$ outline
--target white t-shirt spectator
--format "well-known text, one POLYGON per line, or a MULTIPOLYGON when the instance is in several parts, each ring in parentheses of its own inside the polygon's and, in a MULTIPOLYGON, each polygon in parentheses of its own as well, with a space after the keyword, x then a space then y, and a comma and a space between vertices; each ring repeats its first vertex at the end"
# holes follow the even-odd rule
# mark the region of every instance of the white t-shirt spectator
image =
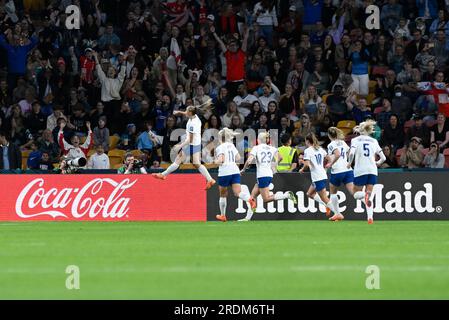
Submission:
POLYGON ((89 158, 87 166, 88 169, 96 169, 101 170, 106 169, 110 169, 110 163, 108 155, 105 153, 99 154, 95 153, 89 158))
POLYGON ((241 106, 242 103, 249 104, 253 105, 251 104, 255 101, 258 101, 258 98, 255 96, 251 94, 248 94, 244 97, 242 97, 238 95, 234 97, 233 101, 235 102, 238 108, 239 113, 243 115, 243 117, 247 117, 250 113, 250 108, 245 107, 241 106))

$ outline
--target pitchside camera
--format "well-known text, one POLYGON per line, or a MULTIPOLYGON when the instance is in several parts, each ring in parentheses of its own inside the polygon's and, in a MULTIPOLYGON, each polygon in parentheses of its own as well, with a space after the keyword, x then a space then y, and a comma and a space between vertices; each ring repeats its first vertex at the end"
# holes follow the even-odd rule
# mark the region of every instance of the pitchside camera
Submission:
POLYGON ((87 162, 86 158, 82 157, 78 158, 72 159, 71 160, 67 160, 67 165, 71 167, 82 167, 86 166, 87 162))
POLYGON ((135 168, 139 168, 139 169, 143 167, 144 165, 142 160, 134 160, 134 162, 133 167, 135 168))

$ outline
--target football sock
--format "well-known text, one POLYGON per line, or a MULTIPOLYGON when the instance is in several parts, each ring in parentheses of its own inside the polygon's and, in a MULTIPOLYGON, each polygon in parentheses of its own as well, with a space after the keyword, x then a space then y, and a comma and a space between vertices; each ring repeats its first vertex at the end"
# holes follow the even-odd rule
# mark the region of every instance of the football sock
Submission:
POLYGON ((239 193, 238 197, 246 202, 248 202, 248 201, 250 198, 250 194, 245 192, 243 190, 239 193))
POLYGON ((219 201, 220 212, 222 216, 225 216, 226 214, 227 198, 223 197, 221 197, 220 196, 219 201))
POLYGON ((340 214, 339 203, 337 194, 331 194, 330 197, 330 202, 332 205, 335 214, 340 214))
POLYGON ((176 163, 172 163, 163 173, 162 171, 162 175, 166 176, 175 171, 179 168, 179 165, 176 163))
POLYGON ((319 193, 316 193, 313 198, 313 200, 327 207, 327 204, 324 203, 318 194, 319 193))
POLYGON ((274 200, 281 200, 288 199, 289 196, 287 192, 286 194, 274 194, 274 200))
POLYGON ((200 165, 200 168, 199 166, 198 170, 206 179, 208 181, 212 180, 212 178, 209 173, 205 166, 204 165, 200 165))
POLYGON ((365 195, 365 192, 361 191, 358 191, 354 193, 354 197, 356 200, 360 200, 364 199, 365 195))

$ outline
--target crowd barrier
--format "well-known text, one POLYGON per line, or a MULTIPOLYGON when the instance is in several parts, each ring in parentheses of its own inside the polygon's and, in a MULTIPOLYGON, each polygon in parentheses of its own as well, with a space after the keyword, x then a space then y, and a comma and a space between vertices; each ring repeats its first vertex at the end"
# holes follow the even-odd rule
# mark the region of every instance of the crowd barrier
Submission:
MULTIPOLYGON (((0 199, 0 221, 170 221, 213 221, 219 212, 217 186, 206 192, 204 178, 198 173, 187 173, 171 174, 166 181, 157 180, 149 175, 117 175, 106 172, 94 174, 73 175, 35 174, 0 174, 0 188, 2 195, 0 199)), ((449 196, 447 185, 449 178, 449 170, 415 171, 392 170, 380 172, 379 184, 375 185, 373 199, 376 220, 449 220, 449 196)), ((310 184, 310 174, 285 173, 275 175, 271 188, 274 193, 291 191, 296 194, 298 201, 296 207, 291 200, 280 200, 265 205, 260 197, 256 200, 258 204, 253 220, 326 220, 324 207, 307 198, 306 192, 310 184)), ((347 191, 342 188, 338 193, 341 210, 347 220, 362 220, 367 219, 361 201, 355 201, 347 191)), ((230 221, 244 218, 247 209, 243 201, 229 195, 227 205, 227 215, 230 221)), ((251 190, 256 180, 254 171, 242 175, 242 184, 246 184, 251 190)))

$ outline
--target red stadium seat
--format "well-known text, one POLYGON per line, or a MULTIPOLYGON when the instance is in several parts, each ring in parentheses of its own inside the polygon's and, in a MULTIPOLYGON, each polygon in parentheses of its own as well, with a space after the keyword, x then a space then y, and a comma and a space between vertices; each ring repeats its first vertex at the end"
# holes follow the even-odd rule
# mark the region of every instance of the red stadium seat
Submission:
POLYGON ((405 151, 406 150, 405 147, 404 148, 398 149, 396 152, 396 157, 397 163, 400 163, 400 158, 405 151))
POLYGON ((384 111, 384 107, 380 106, 381 107, 377 107, 375 108, 373 113, 375 114, 373 115, 376 115, 384 111))
POLYGON ((447 148, 446 148, 443 153, 443 154, 445 157, 445 168, 449 168, 449 149, 447 148))

